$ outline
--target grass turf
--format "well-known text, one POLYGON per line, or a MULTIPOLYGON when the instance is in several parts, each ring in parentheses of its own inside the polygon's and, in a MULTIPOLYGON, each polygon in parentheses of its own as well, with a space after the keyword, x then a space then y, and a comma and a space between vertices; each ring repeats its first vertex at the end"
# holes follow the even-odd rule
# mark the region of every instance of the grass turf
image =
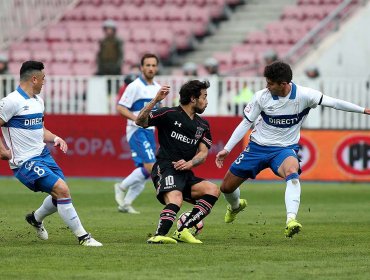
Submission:
MULTIPOLYGON (((242 187, 242 197, 248 200, 248 209, 238 215, 236 222, 227 225, 223 221, 226 203, 222 196, 206 220, 204 229, 199 238, 205 243, 201 245, 180 244, 174 245, 150 245, 145 243, 149 235, 154 232, 162 207, 156 199, 153 187, 149 183, 141 196, 135 202, 135 207, 142 212, 138 215, 119 214, 113 196, 113 181, 73 179, 68 180, 74 204, 85 227, 98 240, 105 245, 100 248, 88 248, 77 245, 77 241, 56 213, 46 218, 45 225, 49 233, 49 241, 38 240, 33 229, 24 220, 25 214, 37 208, 46 194, 33 193, 13 179, 0 179, 0 279, 283 279, 287 277, 297 279, 370 279, 370 214, 370 186, 365 184, 318 184, 302 183, 302 195, 299 219, 303 226, 303 231, 292 239, 286 239, 283 234, 285 222, 284 183, 248 183, 242 187)), ((181 212, 192 209, 189 204, 184 204, 181 212)))

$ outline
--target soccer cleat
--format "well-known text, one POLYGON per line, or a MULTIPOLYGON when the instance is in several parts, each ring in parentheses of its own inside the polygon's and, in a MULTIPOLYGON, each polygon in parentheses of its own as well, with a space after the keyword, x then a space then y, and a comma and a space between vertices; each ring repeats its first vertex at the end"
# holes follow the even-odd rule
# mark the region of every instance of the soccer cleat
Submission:
POLYGON ((45 228, 42 222, 37 222, 34 216, 34 212, 31 213, 26 215, 25 220, 31 225, 35 228, 36 232, 38 237, 43 240, 47 240, 48 238, 48 233, 45 228))
POLYGON ((103 244, 99 242, 93 238, 92 238, 90 234, 88 234, 84 236, 78 238, 79 242, 79 244, 83 246, 94 247, 98 247, 103 246, 103 244))
POLYGON ((291 238, 296 234, 298 234, 301 230, 302 229, 302 225, 296 220, 294 219, 290 219, 292 220, 289 220, 286 226, 285 231, 285 235, 287 238, 291 238))
POLYGON ((149 244, 177 244, 177 241, 174 239, 170 237, 157 235, 158 236, 154 236, 148 239, 147 242, 149 244))
POLYGON ((124 205, 125 192, 121 190, 120 185, 119 183, 115 183, 114 186, 115 195, 115 199, 118 205, 120 206, 124 205))
POLYGON ((123 213, 134 214, 140 214, 140 212, 136 210, 130 205, 124 205, 122 206, 118 206, 118 210, 123 213))
POLYGON ((197 239, 193 236, 188 228, 185 228, 181 231, 176 230, 173 235, 172 238, 177 240, 177 241, 194 244, 202 244, 203 242, 197 239))
POLYGON ((230 205, 227 206, 227 209, 224 220, 225 220, 225 223, 229 223, 233 222, 236 218, 236 215, 240 212, 244 210, 247 206, 247 202, 246 199, 239 199, 239 208, 235 209, 232 209, 230 205))

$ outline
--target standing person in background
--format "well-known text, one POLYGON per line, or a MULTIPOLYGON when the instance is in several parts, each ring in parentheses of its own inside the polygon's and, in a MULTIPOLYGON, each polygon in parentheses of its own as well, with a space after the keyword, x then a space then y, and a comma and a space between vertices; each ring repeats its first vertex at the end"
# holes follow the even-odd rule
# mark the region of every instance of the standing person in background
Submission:
POLYGON ((121 67, 123 60, 123 43, 121 39, 116 36, 117 27, 115 22, 111 20, 108 20, 103 23, 103 28, 105 37, 99 42, 99 49, 97 55, 97 75, 121 75, 121 67))
POLYGON ((254 179, 262 170, 269 168, 278 176, 285 179, 286 183, 285 201, 287 217, 286 221, 285 236, 291 238, 301 230, 302 226, 296 219, 300 203, 301 188, 299 178, 301 171, 297 154, 299 149, 298 142, 300 138, 300 129, 310 110, 315 108, 319 105, 345 111, 366 114, 370 114, 370 110, 342 100, 329 97, 317 90, 297 85, 292 82, 292 71, 289 65, 283 62, 277 61, 265 67, 264 71, 267 87, 255 93, 252 100, 244 109, 244 119, 234 131, 224 149, 216 155, 216 166, 221 168, 225 159, 233 148, 245 135, 254 122, 257 121, 251 134, 249 144, 234 162, 227 172, 221 185, 221 190, 229 204, 225 216, 225 222, 230 223, 234 221, 237 214, 246 208, 248 202, 244 199, 240 199, 240 185, 249 178, 254 179))
POLYGON ((18 88, 0 101, 0 124, 8 149, 0 142, 0 153, 1 159, 7 159, 16 178, 31 190, 35 192, 45 192, 49 194, 39 208, 26 216, 26 221, 34 227, 39 238, 43 240, 48 240, 48 234, 43 223, 44 218, 57 211, 65 223, 78 239, 80 245, 87 246, 103 246, 100 242, 96 241, 83 227, 72 202, 70 192, 63 173, 52 157, 45 143, 53 143, 66 153, 68 148, 64 140, 45 128, 44 123, 44 101, 39 97, 45 78, 44 67, 43 63, 35 61, 27 61, 22 64, 20 71, 20 84, 18 88))
MULTIPOLYGON (((127 140, 130 146, 132 154, 132 158, 137 168, 127 177, 120 183, 114 184, 115 195, 115 199, 118 204, 118 211, 131 214, 140 214, 132 206, 133 202, 144 189, 146 181, 150 176, 155 159, 156 145, 155 143, 154 128, 145 129, 138 126, 135 123, 138 114, 145 104, 153 99, 161 86, 153 80, 158 70, 158 66, 159 60, 157 56, 153 54, 147 53, 141 59, 141 74, 138 78, 128 85, 123 95, 119 101, 117 107, 117 111, 127 120, 126 133, 127 140)), ((154 109, 158 108, 158 103, 154 109)))

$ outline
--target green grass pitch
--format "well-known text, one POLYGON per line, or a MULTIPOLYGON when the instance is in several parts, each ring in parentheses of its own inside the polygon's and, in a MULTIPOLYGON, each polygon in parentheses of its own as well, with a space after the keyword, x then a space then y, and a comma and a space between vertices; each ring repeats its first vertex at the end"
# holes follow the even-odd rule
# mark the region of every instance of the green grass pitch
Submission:
MULTIPOLYGON (((249 182, 242 187, 242 197, 248 200, 247 210, 241 213, 233 224, 223 223, 226 203, 222 196, 211 213, 205 220, 205 227, 199 238, 205 243, 201 245, 180 244, 174 245, 150 245, 145 243, 149 234, 154 232, 162 206, 156 201, 153 185, 149 183, 134 205, 141 212, 140 216, 118 213, 113 194, 113 181, 78 179, 68 179, 74 204, 85 227, 98 240, 105 245, 100 248, 90 248, 79 246, 76 240, 56 213, 45 220, 45 225, 49 233, 49 241, 38 240, 33 229, 24 220, 25 214, 37 208, 44 198, 45 194, 31 192, 14 179, 2 178, 0 184, 0 279, 203 279, 370 279, 370 184, 342 184, 310 183, 302 182, 302 194, 299 220, 303 226, 303 231, 292 239, 286 239, 283 234, 285 225, 284 182, 272 183, 249 182)), ((190 204, 184 204, 181 212, 191 209, 190 204)))

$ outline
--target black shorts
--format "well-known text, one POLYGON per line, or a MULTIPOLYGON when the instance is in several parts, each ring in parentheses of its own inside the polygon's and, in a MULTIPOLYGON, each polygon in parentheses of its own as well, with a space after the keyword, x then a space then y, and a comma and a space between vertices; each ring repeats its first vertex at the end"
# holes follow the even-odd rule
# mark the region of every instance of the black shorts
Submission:
POLYGON ((156 190, 157 198, 162 204, 165 204, 163 197, 164 193, 176 190, 183 192, 183 200, 194 204, 195 200, 191 196, 191 187, 196 184, 205 180, 205 179, 197 177, 194 174, 191 170, 181 171, 176 170, 171 163, 167 162, 156 162, 153 167, 152 172, 152 179, 156 190))

